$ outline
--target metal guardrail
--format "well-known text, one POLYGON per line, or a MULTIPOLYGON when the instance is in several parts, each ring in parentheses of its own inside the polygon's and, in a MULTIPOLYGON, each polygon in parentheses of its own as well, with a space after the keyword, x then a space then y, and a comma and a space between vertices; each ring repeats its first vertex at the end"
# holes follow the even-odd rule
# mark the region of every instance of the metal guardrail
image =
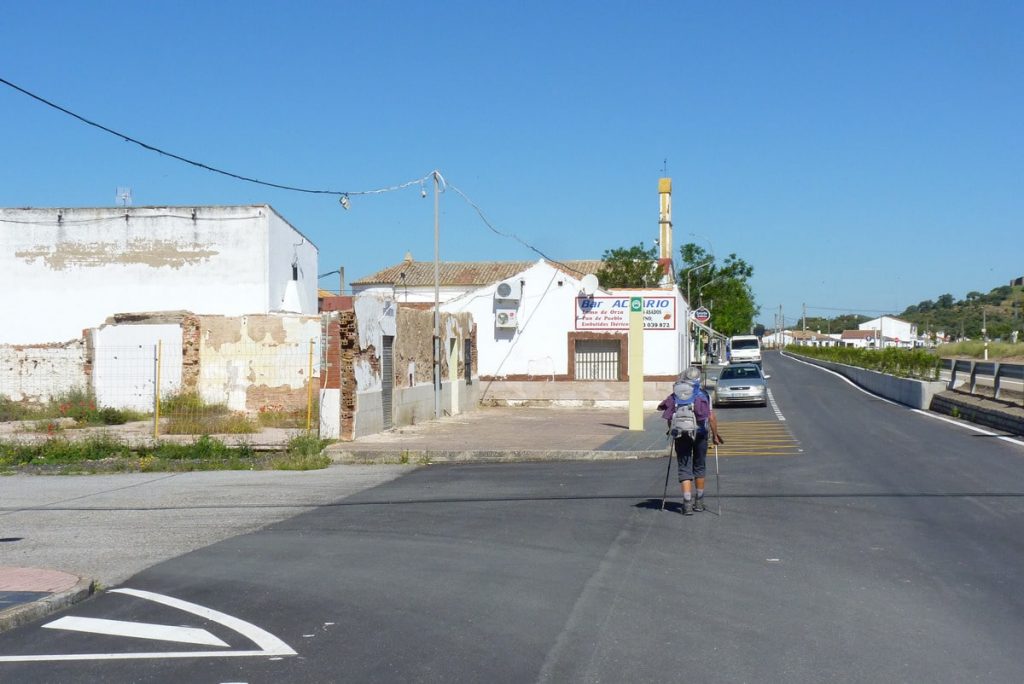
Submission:
POLYGON ((949 389, 954 389, 957 385, 957 376, 961 374, 967 374, 969 378, 966 382, 972 395, 977 393, 979 377, 992 379, 993 395, 994 399, 1001 399, 1003 393, 1005 380, 1014 380, 1024 382, 1024 364, 1007 363, 943 358, 941 362, 941 368, 950 372, 949 389))

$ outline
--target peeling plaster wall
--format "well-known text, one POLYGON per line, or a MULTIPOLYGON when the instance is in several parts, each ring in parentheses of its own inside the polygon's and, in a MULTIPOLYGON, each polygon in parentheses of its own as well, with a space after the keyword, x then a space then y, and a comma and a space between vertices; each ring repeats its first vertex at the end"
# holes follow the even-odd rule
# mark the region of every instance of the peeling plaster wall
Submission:
POLYGON ((60 344, 21 346, 0 345, 0 396, 16 401, 43 403, 75 389, 84 390, 88 388, 90 368, 87 345, 84 340, 75 340, 60 344))
MULTIPOLYGON (((292 411, 303 409, 307 406, 311 339, 313 343, 312 358, 312 375, 314 383, 318 382, 320 371, 321 322, 319 316, 287 315, 270 314, 237 317, 199 316, 200 336, 198 391, 205 402, 227 405, 231 410, 255 412, 262 409, 292 411)), ((314 385, 314 399, 318 395, 314 385)))
POLYGON ((74 338, 114 313, 125 311, 188 310, 205 314, 238 315, 269 312, 282 297, 283 289, 291 275, 292 243, 303 243, 298 249, 300 268, 300 296, 305 312, 316 313, 316 249, 267 205, 207 207, 192 207, 128 207, 45 209, 0 209, 0 291, 20 293, 5 305, 5 314, 19 324, 0 326, 0 343, 37 343, 74 338), (288 262, 285 267, 271 263, 271 256, 288 262))
POLYGON ((156 394, 156 361, 159 343, 160 369, 160 396, 166 396, 180 391, 182 379, 182 327, 180 323, 166 322, 147 324, 117 324, 105 325, 92 331, 94 350, 93 386, 98 405, 146 412, 154 410, 154 401, 156 394))
POLYGON ((354 305, 357 325, 359 354, 355 360, 354 369, 359 392, 380 391, 381 387, 380 368, 380 350, 382 349, 384 336, 396 337, 396 308, 394 302, 375 295, 355 296, 354 305))

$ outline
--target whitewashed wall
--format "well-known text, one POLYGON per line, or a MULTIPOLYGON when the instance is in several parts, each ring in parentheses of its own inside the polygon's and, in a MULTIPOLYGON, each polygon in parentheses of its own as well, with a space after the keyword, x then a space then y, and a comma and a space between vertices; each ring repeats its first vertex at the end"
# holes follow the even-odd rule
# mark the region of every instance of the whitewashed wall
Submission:
POLYGON ((98 406, 135 410, 144 412, 153 411, 156 392, 156 364, 157 346, 160 342, 160 395, 164 396, 177 392, 181 386, 182 356, 182 330, 179 324, 104 325, 93 332, 94 355, 93 384, 98 406))
MULTIPOLYGON (((477 324, 478 374, 482 376, 539 375, 565 375, 568 371, 568 333, 575 331, 576 299, 581 289, 579 280, 560 271, 541 259, 534 265, 514 278, 523 281, 522 297, 518 311, 519 325, 515 330, 501 329, 494 327, 495 313, 494 294, 497 284, 475 290, 449 302, 442 307, 443 311, 470 312, 477 324)), ((681 329, 686 302, 676 289, 670 290, 622 290, 611 294, 676 299, 676 330, 646 330, 644 336, 644 374, 649 375, 678 374, 682 368, 684 339, 681 329)), ((621 335, 625 330, 612 331, 621 335)))
POLYGON ((300 308, 293 313, 314 314, 318 311, 317 293, 318 289, 318 257, 317 248, 297 230, 275 212, 269 212, 267 225, 268 237, 265 246, 267 253, 267 273, 266 278, 268 285, 267 304, 260 312, 281 310, 288 284, 292 277, 292 262, 296 261, 298 268, 298 277, 297 285, 300 308))
MULTIPOLYGON (((0 291, 20 293, 4 304, 5 324, 0 326, 0 343, 44 343, 78 338, 84 329, 98 325, 114 313, 183 310, 204 314, 237 315, 268 312, 284 293, 280 290, 290 278, 293 245, 304 239, 267 205, 195 208, 175 207, 84 208, 62 209, 0 209, 0 291), (275 285, 270 284, 270 253, 274 254, 275 285), (276 263, 278 258, 287 262, 283 268, 276 263)), ((306 241, 299 249, 304 313, 316 313, 316 248, 306 241)))
POLYGON ((87 347, 84 341, 78 340, 58 345, 34 346, 0 346, 0 396, 16 401, 45 403, 73 390, 87 391, 89 382, 85 372, 87 360, 87 347))

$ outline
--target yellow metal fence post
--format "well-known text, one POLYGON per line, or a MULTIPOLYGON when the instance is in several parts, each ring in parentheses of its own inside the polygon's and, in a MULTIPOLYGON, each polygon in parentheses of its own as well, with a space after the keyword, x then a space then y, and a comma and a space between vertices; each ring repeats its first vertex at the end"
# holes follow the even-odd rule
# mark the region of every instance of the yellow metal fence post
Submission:
POLYGON ((315 341, 311 337, 309 349, 308 367, 307 384, 308 388, 307 393, 307 414, 306 429, 308 433, 311 429, 312 403, 313 381, 313 360, 315 341))

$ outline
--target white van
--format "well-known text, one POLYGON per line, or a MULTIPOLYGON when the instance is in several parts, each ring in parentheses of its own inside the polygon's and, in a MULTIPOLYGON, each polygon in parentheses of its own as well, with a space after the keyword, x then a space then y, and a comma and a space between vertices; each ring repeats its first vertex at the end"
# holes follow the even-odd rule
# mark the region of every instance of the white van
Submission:
POLYGON ((729 343, 729 363, 754 363, 761 364, 762 360, 760 340, 756 335, 738 335, 730 338, 729 343))

